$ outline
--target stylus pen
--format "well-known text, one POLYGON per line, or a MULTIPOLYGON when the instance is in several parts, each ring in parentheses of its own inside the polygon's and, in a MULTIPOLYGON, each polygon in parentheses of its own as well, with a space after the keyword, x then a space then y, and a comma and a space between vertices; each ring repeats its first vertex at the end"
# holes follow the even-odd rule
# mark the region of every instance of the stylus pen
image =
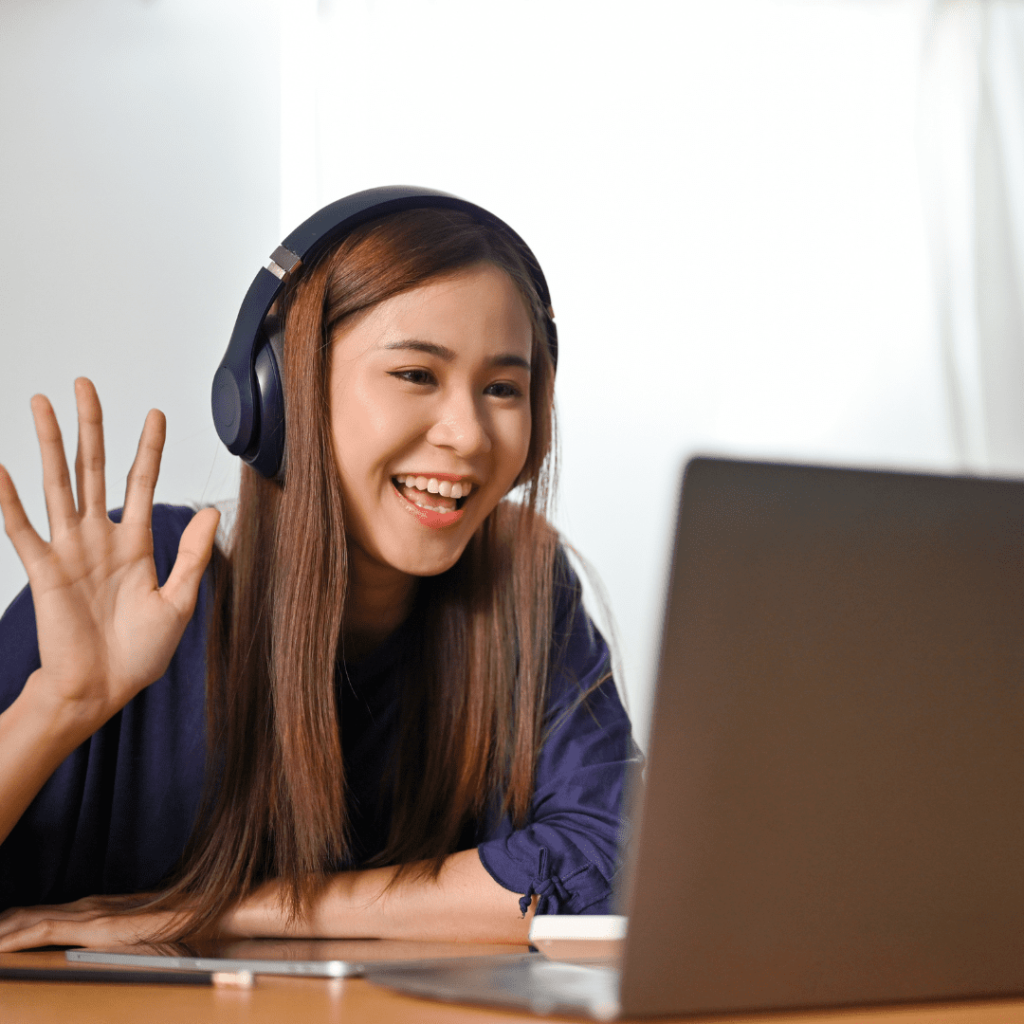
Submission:
POLYGON ((0 967, 0 980, 18 980, 60 982, 87 982, 113 984, 143 984, 209 986, 247 988, 253 986, 253 975, 250 971, 220 972, 163 970, 140 970, 72 968, 61 969, 24 967, 0 967))

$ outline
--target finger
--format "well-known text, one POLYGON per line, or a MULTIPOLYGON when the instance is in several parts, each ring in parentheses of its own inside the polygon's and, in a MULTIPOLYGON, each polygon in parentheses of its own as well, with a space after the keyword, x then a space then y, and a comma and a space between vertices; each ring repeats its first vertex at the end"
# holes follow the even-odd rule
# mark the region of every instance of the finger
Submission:
POLYGON ((48 937, 48 922, 37 922, 33 924, 0 936, 0 953, 8 953, 52 944, 48 937))
POLYGON ((219 510, 207 507, 196 514, 186 527, 180 539, 177 557, 170 575, 160 592, 178 611, 185 618, 190 617, 194 609, 202 576, 211 556, 220 517, 219 510))
POLYGON ((47 545, 31 525, 12 480, 4 467, 0 464, 0 511, 3 517, 5 530, 27 572, 30 564, 45 556, 47 549, 47 545))
POLYGON ((147 416, 140 439, 137 453, 128 477, 122 522, 149 527, 152 520, 153 497, 159 472, 166 428, 165 418, 161 412, 154 409, 147 416))
POLYGON ((66 913, 62 907, 49 908, 29 908, 15 926, 0 936, 0 953, 52 945, 71 946, 94 946, 134 944, 177 922, 173 912, 139 915, 114 913, 110 914, 66 913))
POLYGON ((21 936, 49 923, 51 926, 63 922, 82 922, 100 916, 101 908, 81 904, 86 901, 79 901, 74 903, 64 904, 31 906, 11 908, 0 917, 0 939, 5 940, 12 936, 21 936))
POLYGON ((42 458, 44 491, 50 529, 51 540, 59 533, 77 520, 77 513, 60 429, 49 400, 44 395, 36 395, 30 401, 42 458))
POLYGON ((0 937, 0 953, 54 945, 71 946, 96 944, 94 937, 103 940, 103 918, 87 918, 72 916, 52 916, 46 915, 28 921, 22 926, 12 930, 0 937))
POLYGON ((118 909, 135 906, 145 898, 145 894, 121 896, 88 896, 69 903, 18 907, 12 907, 0 913, 0 934, 21 930, 39 920, 86 920, 98 916, 117 912, 118 909))
POLYGON ((78 503, 78 510, 81 515, 106 516, 105 477, 105 456, 101 406, 94 385, 86 378, 79 378, 75 383, 76 398, 78 414, 78 446, 75 465, 78 503))
POLYGON ((26 942, 49 924, 67 919, 71 916, 66 906, 59 905, 48 906, 15 907, 6 912, 0 920, 0 952, 16 948, 25 948, 29 944, 46 944, 43 942, 34 943, 26 942))

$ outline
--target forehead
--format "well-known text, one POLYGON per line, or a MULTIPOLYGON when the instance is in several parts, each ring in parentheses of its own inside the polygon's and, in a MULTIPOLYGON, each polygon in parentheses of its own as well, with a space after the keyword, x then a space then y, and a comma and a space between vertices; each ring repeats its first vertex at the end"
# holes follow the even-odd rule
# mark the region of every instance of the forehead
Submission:
POLYGON ((451 275, 430 280, 419 286, 389 298, 345 321, 336 328, 331 339, 336 355, 350 358, 396 341, 412 340, 440 344, 457 352, 481 350, 518 355, 528 360, 532 344, 532 322, 523 296, 505 271, 491 264, 481 264, 451 275))

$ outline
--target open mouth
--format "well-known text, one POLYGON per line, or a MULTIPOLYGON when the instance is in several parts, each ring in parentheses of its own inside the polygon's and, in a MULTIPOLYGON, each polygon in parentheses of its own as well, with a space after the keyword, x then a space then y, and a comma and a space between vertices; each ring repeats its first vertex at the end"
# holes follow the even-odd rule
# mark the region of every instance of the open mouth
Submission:
POLYGON ((434 477, 414 476, 410 474, 392 477, 392 483, 401 495, 413 504, 427 512, 446 513, 461 510, 471 492, 473 485, 468 481, 460 481, 440 480, 434 477))

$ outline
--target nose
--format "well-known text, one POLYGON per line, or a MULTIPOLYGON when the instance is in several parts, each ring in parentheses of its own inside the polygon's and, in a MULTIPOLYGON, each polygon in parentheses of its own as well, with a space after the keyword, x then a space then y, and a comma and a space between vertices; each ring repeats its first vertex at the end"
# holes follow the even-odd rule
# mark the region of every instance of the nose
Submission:
POLYGON ((437 447, 448 447, 464 457, 486 453, 491 450, 492 442, 485 412, 472 394, 453 393, 446 396, 438 408, 436 418, 426 434, 427 441, 437 447))

